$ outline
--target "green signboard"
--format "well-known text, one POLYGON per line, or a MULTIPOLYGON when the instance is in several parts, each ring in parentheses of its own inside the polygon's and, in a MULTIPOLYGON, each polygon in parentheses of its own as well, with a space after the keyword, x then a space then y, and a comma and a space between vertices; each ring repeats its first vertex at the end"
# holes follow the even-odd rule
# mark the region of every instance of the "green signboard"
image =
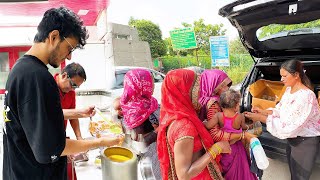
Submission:
POLYGON ((197 48, 197 45, 195 35, 193 28, 185 28, 181 29, 177 29, 170 31, 170 35, 172 43, 172 46, 174 50, 192 49, 197 48))
POLYGON ((159 60, 158 59, 154 59, 154 67, 159 67, 159 60))

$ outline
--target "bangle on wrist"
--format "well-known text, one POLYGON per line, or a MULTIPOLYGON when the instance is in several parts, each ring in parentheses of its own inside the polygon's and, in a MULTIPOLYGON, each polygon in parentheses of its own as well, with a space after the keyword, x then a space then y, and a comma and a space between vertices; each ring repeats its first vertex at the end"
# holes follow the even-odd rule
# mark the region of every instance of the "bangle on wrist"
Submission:
POLYGON ((212 160, 210 161, 214 161, 214 160, 216 156, 213 155, 215 154, 212 154, 208 149, 208 154, 210 159, 212 160))
POLYGON ((247 129, 245 130, 248 131, 249 129, 249 125, 246 124, 247 129))
POLYGON ((245 135, 244 133, 246 132, 241 132, 239 140, 240 140, 244 139, 245 135))
POLYGON ((222 149, 222 148, 216 144, 214 144, 213 147, 215 147, 217 150, 219 155, 220 153, 221 155, 222 149))
POLYGON ((216 158, 216 154, 213 150, 212 147, 208 149, 209 154, 211 155, 212 159, 215 159, 216 158))

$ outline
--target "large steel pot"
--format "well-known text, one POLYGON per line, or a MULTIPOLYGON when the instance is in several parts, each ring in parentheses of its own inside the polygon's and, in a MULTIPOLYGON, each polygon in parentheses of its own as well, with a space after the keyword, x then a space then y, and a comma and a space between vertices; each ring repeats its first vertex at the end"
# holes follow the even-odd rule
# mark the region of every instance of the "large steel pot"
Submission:
POLYGON ((102 179, 105 180, 136 180, 138 179, 137 174, 137 169, 138 163, 136 154, 135 154, 130 150, 126 148, 120 147, 108 147, 110 148, 106 148, 101 151, 101 157, 102 179))

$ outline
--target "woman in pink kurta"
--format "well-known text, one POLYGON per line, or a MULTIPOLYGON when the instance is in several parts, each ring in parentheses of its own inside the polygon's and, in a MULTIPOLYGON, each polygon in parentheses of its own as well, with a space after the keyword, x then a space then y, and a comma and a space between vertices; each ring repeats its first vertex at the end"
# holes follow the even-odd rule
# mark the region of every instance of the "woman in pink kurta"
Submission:
POLYGON ((260 121, 266 123, 267 129, 271 134, 280 139, 288 139, 287 152, 287 156, 292 180, 302 180, 309 179, 319 149, 320 133, 320 113, 319 106, 315 94, 311 89, 313 89, 309 80, 304 71, 302 63, 297 60, 290 60, 283 63, 280 70, 281 79, 287 88, 280 102, 276 106, 275 108, 271 108, 267 110, 263 110, 253 107, 253 113, 245 113, 246 117, 255 121, 260 121))

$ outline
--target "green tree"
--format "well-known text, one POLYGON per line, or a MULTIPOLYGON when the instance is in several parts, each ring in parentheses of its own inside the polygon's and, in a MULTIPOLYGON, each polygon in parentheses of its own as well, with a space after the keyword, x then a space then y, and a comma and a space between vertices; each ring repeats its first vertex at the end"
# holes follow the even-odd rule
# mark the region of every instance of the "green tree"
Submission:
POLYGON ((171 38, 169 37, 164 40, 166 45, 168 54, 172 56, 178 55, 174 52, 172 45, 171 38))
POLYGON ((200 19, 196 21, 195 20, 192 26, 192 24, 184 23, 181 24, 185 27, 193 27, 195 32, 197 43, 199 50, 207 55, 211 54, 210 53, 210 49, 209 38, 211 36, 216 36, 225 35, 226 29, 223 29, 223 24, 213 24, 215 25, 210 24, 206 24, 204 23, 204 19, 200 19))
POLYGON ((309 28, 320 27, 320 20, 315 20, 310 22, 298 24, 285 25, 279 24, 273 24, 260 28, 260 32, 258 36, 259 38, 259 39, 275 34, 280 32, 296 30, 296 29, 309 28))
POLYGON ((229 43, 229 50, 230 54, 248 54, 248 52, 246 48, 245 48, 240 40, 239 36, 238 38, 237 38, 233 40, 229 43))
POLYGON ((167 54, 167 48, 164 40, 162 40, 162 33, 159 27, 159 26, 148 20, 140 19, 142 20, 135 19, 131 16, 128 25, 136 28, 138 32, 140 40, 149 42, 150 48, 152 58, 154 58, 162 56, 167 54))

